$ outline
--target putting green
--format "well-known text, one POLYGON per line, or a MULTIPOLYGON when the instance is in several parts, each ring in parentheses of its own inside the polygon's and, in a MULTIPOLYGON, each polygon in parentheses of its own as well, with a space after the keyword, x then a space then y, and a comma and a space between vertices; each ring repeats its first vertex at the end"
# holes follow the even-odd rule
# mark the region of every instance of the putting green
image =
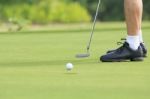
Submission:
MULTIPOLYGON (((49 30, 47 27, 45 30, 35 31, 30 31, 24 30, 20 32, 13 33, 5 32, 0 32, 0 95, 0 99, 150 99, 150 59, 148 56, 144 62, 134 62, 112 63, 103 63, 99 61, 100 55, 104 54, 108 50, 119 46, 115 44, 121 38, 126 36, 125 26, 121 23, 99 23, 96 28, 91 47, 91 57, 84 59, 76 59, 75 56, 77 54, 86 52, 86 46, 89 36, 89 28, 87 25, 82 27, 78 26, 65 26, 63 25, 55 26, 55 30, 49 30), (68 73, 65 69, 65 65, 69 62, 74 63, 74 67, 73 71, 68 73)), ((146 44, 149 50, 150 42, 150 23, 146 22, 143 26, 144 37, 146 44)))

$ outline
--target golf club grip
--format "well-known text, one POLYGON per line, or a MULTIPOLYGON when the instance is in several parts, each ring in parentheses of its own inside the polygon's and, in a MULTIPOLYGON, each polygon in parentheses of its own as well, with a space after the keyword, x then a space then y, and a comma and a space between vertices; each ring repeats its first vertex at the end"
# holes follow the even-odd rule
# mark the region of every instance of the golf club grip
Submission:
POLYGON ((87 48, 87 52, 89 52, 92 39, 95 28, 97 18, 99 10, 100 4, 101 4, 101 0, 99 0, 96 11, 95 17, 94 18, 93 25, 90 38, 87 48))

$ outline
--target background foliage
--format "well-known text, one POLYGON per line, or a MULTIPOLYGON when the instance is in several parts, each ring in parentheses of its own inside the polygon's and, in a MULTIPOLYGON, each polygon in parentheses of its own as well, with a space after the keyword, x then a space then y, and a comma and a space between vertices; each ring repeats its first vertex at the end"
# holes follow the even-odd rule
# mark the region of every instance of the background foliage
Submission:
MULTIPOLYGON (((76 22, 87 22, 91 21, 91 17, 93 17, 95 13, 96 8, 98 1, 99 0, 0 0, 0 21, 2 21, 6 22, 10 19, 14 19, 22 20, 22 19, 31 21, 33 23, 38 23, 43 24, 53 22, 61 22, 65 23, 76 22)), ((98 19, 102 21, 120 21, 124 20, 123 5, 124 0, 102 0, 99 13, 98 19)), ((144 20, 149 20, 150 18, 150 10, 149 8, 150 4, 150 0, 143 0, 144 4, 144 20)))
MULTIPOLYGON (((101 0, 101 8, 99 12, 100 13, 99 15, 99 19, 102 21, 116 21, 116 20, 120 21, 124 20, 124 4, 123 6, 124 0, 101 0)), ((79 2, 88 9, 89 13, 93 16, 94 16, 96 7, 98 2, 98 0, 72 0, 70 1, 75 1, 79 2)), ((150 18, 150 10, 149 8, 150 4, 150 0, 143 0, 144 8, 143 19, 145 20, 149 20, 150 18)), ((69 1, 71 0, 67 0, 69 1)))
POLYGON ((73 2, 68 3, 64 1, 60 0, 36 0, 24 1, 16 0, 15 2, 12 0, 8 0, 7 2, 3 0, 1 0, 0 7, 1 15, 0 13, 0 18, 5 21, 10 20, 8 19, 15 20, 17 19, 20 20, 22 19, 29 20, 33 23, 41 23, 43 24, 53 22, 63 22, 67 23, 72 22, 89 22, 91 19, 91 17, 86 9, 77 2, 73 3, 73 2))

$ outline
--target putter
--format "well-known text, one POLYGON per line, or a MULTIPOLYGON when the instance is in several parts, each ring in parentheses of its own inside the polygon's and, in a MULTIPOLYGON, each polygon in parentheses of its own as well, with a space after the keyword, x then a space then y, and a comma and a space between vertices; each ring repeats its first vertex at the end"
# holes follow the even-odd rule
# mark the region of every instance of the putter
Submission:
POLYGON ((92 39, 94 32, 97 18, 99 10, 100 4, 101 4, 101 0, 99 0, 97 7, 96 13, 95 16, 93 23, 92 29, 89 41, 87 47, 87 52, 84 54, 78 54, 77 53, 76 58, 85 58, 90 56, 90 48, 92 39))

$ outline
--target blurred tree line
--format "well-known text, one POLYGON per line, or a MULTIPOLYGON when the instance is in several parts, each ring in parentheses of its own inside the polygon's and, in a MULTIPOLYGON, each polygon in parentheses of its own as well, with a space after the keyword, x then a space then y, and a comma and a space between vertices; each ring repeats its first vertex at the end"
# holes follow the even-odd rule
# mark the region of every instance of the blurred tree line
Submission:
POLYGON ((82 6, 81 5, 80 3, 76 2, 68 2, 65 0, 0 0, 0 21, 6 22, 9 21, 17 23, 20 23, 23 20, 27 20, 31 22, 29 23, 38 24, 43 24, 55 22, 63 23, 80 22, 90 22, 91 18, 91 17, 86 8, 82 6), (19 20, 20 22, 18 22, 19 20))
MULTIPOLYGON (((98 0, 0 0, 0 12, 1 10, 0 17, 0 21, 6 21, 10 19, 10 18, 19 19, 24 19, 29 20, 33 23, 40 23, 59 22, 89 22, 95 14, 95 12, 98 2, 98 0)), ((102 0, 101 3, 98 19, 102 21, 120 21, 124 20, 124 13, 123 4, 124 0, 102 0)), ((150 19, 150 10, 149 8, 150 4, 150 0, 143 0, 144 6, 144 14, 143 19, 148 20, 150 19)))
MULTIPOLYGON (((124 0, 101 0, 101 4, 100 8, 101 6, 99 13, 99 19, 102 21, 116 21, 116 20, 120 21, 124 20, 124 0)), ((67 0, 70 1, 79 2, 88 9, 89 13, 93 16, 95 15, 95 11, 98 3, 98 0, 67 0)), ((144 8, 143 19, 145 20, 149 20, 150 18, 150 0, 143 0, 144 8)))

